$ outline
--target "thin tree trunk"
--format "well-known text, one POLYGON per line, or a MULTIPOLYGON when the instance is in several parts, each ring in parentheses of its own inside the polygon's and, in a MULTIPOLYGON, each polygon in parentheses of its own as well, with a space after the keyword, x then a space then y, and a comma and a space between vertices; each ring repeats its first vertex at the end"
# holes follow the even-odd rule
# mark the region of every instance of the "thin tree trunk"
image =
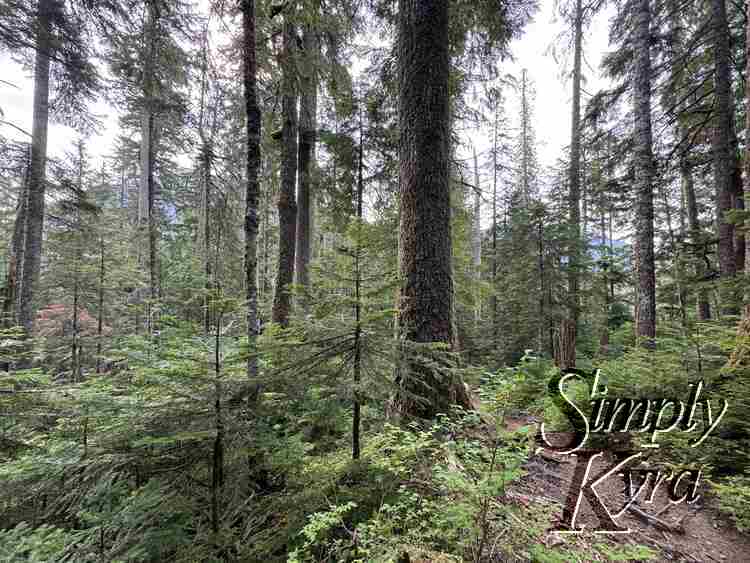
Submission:
MULTIPOLYGON (((733 208, 740 211, 744 211, 745 207, 741 160, 738 156, 738 141, 734 125, 734 118, 732 117, 731 121, 730 142, 730 153, 733 164, 730 183, 731 182, 733 198, 733 208)), ((734 244, 735 266, 736 273, 741 274, 745 271, 746 251, 746 234, 744 230, 744 225, 734 227, 734 244)), ((730 117, 734 115, 734 102, 730 98, 730 117)), ((741 300, 742 296, 738 294, 737 298, 741 300)))
MULTIPOLYGON (((422 343, 441 342, 450 346, 453 339, 452 319, 453 281, 451 274, 451 244, 449 166, 449 103, 448 0, 399 0, 399 112, 401 133, 399 146, 400 160, 400 270, 404 280, 400 296, 399 327, 407 341, 422 343)), ((437 378, 429 369, 407 362, 408 375, 400 374, 396 382, 408 392, 399 392, 397 409, 402 415, 432 418, 439 412, 449 412, 450 405, 458 403, 470 406, 464 384, 437 378), (426 397, 426 403, 414 401, 408 393, 426 397)))
POLYGON ((312 202, 314 197, 315 155, 317 120, 317 86, 318 44, 316 30, 309 23, 304 32, 303 41, 305 68, 301 83, 299 127, 298 197, 296 236, 295 271, 297 283, 303 286, 309 285, 308 265, 311 257, 312 225, 312 202))
POLYGON ((290 310, 290 297, 288 285, 293 282, 295 259, 296 229, 296 220, 297 210, 295 192, 298 152, 297 147, 298 123, 297 108, 296 66, 295 62, 296 34, 291 17, 286 15, 283 26, 283 50, 281 58, 282 74, 282 101, 281 182, 278 202, 279 222, 279 249, 278 268, 272 313, 272 321, 283 326, 287 326, 290 310))
POLYGON ((522 153, 521 157, 522 179, 522 201, 524 206, 528 207, 529 201, 530 178, 529 177, 529 159, 528 132, 529 110, 527 95, 527 71, 524 67, 522 70, 521 116, 522 136, 522 153))
POLYGON ((78 144, 78 181, 79 201, 76 202, 76 209, 74 241, 74 277, 73 300, 72 338, 71 365, 72 377, 73 381, 79 381, 81 368, 79 340, 79 288, 80 264, 82 257, 81 236, 80 199, 83 194, 83 170, 84 148, 82 142, 78 144))
POLYGON ((270 155, 267 159, 268 181, 268 188, 263 198, 263 261, 262 284, 262 294, 264 297, 270 292, 271 288, 269 277, 270 220, 270 203, 272 195, 275 193, 275 181, 276 175, 270 155))
MULTIPOLYGON (((493 167, 492 232, 492 290, 491 299, 492 321, 492 337, 493 357, 495 360, 496 367, 499 367, 498 357, 499 341, 499 330, 497 274, 498 267, 497 252, 497 231, 498 227, 497 220, 497 162, 498 140, 498 109, 496 105, 495 112, 493 143, 493 167)), ((495 103, 500 104, 499 100, 495 103)))
MULTIPOLYGON (((703 242, 699 218, 691 165, 686 154, 680 161, 681 182, 684 193, 690 239, 696 253, 695 262, 695 275, 698 280, 703 280, 706 274, 706 270, 703 258, 698 251, 703 242)), ((697 299, 697 318, 701 321, 711 320, 711 311, 708 290, 699 287, 697 299)))
MULTIPOLYGON (((245 234, 245 277, 247 308, 246 316, 248 345, 247 376, 253 386, 258 375, 257 350, 258 322, 258 310, 256 275, 257 262, 258 208, 260 190, 258 177, 261 160, 260 144, 261 134, 261 113, 257 98, 257 70, 256 47, 255 6, 254 0, 242 0, 243 36, 243 75, 246 119, 247 150, 246 171, 246 202, 244 226, 245 234)), ((250 397, 251 402, 257 397, 257 387, 250 397)))
POLYGON ((651 107, 650 99, 651 91, 650 27, 651 21, 650 0, 638 0, 636 18, 635 40, 634 109, 635 121, 634 144, 635 189, 636 193, 636 257, 638 296, 636 305, 637 313, 637 336, 643 339, 643 344, 650 348, 655 346, 656 324, 655 274, 654 251, 654 218, 653 185, 654 166, 652 150, 651 107))
POLYGON ((102 348, 104 307, 104 292, 105 270, 105 248, 104 237, 100 235, 100 260, 98 298, 97 325, 97 347, 96 372, 101 373, 102 348))
POLYGON ((28 187, 30 172, 30 152, 29 152, 24 172, 24 180, 18 198, 14 228, 9 250, 8 267, 2 313, 2 326, 10 327, 15 325, 17 318, 16 313, 18 309, 18 292, 19 284, 22 274, 24 237, 24 233, 26 218, 28 187))
MULTIPOLYGON (((599 354, 603 356, 607 356, 609 349, 609 318, 610 302, 608 274, 609 270, 613 265, 613 258, 611 254, 607 261, 608 266, 603 268, 602 277, 603 319, 600 338, 599 354)), ((604 203, 603 200, 600 206, 600 229, 602 256, 607 246, 607 239, 604 203)), ((602 201, 604 198, 604 192, 602 189, 602 201)))
POLYGON ((474 162, 474 183, 473 204, 472 227, 472 253, 473 277, 477 283, 477 287, 475 291, 475 325, 478 327, 481 317, 481 295, 478 283, 481 279, 482 243, 481 218, 481 193, 478 160, 475 146, 473 150, 474 162))
POLYGON ((37 43, 34 74, 34 98, 30 171, 28 187, 21 285, 19 293, 18 322, 30 335, 35 319, 34 294, 40 276, 45 200, 47 140, 48 131, 50 61, 50 53, 53 48, 51 19, 53 6, 52 0, 39 0, 38 6, 36 38, 37 43))
POLYGON ((221 378, 220 347, 221 313, 218 312, 216 322, 214 372, 214 404, 215 430, 216 434, 213 446, 212 457, 211 509, 212 530, 218 548, 218 538, 221 516, 221 498, 224 481, 224 424, 221 399, 222 391, 221 378))
MULTIPOLYGON (((361 266, 360 262, 361 246, 361 232, 357 232, 355 253, 355 324, 353 374, 354 386, 352 441, 352 459, 360 459, 360 417, 361 403, 359 393, 359 388, 361 381, 361 352, 362 344, 361 339, 362 335, 361 318, 361 266)), ((360 132, 358 155, 357 208, 357 219, 358 225, 361 229, 363 216, 363 209, 362 205, 364 185, 363 175, 364 165, 364 132, 362 110, 360 106, 360 132)))
MULTIPOLYGON (((568 313, 572 328, 573 350, 575 350, 576 335, 579 316, 580 302, 579 290, 580 246, 580 198, 581 155, 580 108, 581 86, 582 35, 583 15, 582 4, 581 0, 576 0, 574 19, 574 59, 570 155, 569 178, 569 232, 570 240, 568 290, 569 294, 568 313)), ((575 364, 575 356, 572 363, 575 364)))
POLYGON ((155 42, 159 15, 155 0, 147 0, 146 5, 147 14, 144 32, 148 47, 145 55, 142 87, 143 103, 141 117, 141 135, 140 158, 141 162, 139 192, 139 228, 147 231, 149 283, 149 303, 147 309, 147 324, 150 335, 154 329, 151 307, 159 296, 158 249, 158 225, 155 210, 155 190, 154 177, 155 141, 154 59, 156 55, 155 42))
POLYGON ((201 90, 200 111, 198 127, 201 141, 199 160, 202 187, 201 196, 200 222, 202 227, 199 237, 201 245, 204 273, 205 277, 203 307, 203 315, 204 333, 207 337, 210 332, 211 317, 209 304, 211 285, 210 216, 211 198, 211 170, 213 153, 212 142, 206 135, 206 110, 208 91, 208 26, 204 30, 201 67, 201 90))
POLYGON ((79 316, 78 312, 79 306, 79 275, 78 252, 76 249, 76 261, 74 269, 73 305, 72 332, 71 361, 71 374, 73 381, 78 381, 80 376, 80 371, 79 350, 78 346, 79 316))
POLYGON ((544 352, 544 344, 547 340, 543 337, 546 325, 547 327, 545 306, 546 300, 545 270, 544 265, 544 235, 542 219, 543 216, 540 214, 537 227, 538 249, 538 264, 539 286, 539 308, 538 331, 538 352, 541 356, 544 352))

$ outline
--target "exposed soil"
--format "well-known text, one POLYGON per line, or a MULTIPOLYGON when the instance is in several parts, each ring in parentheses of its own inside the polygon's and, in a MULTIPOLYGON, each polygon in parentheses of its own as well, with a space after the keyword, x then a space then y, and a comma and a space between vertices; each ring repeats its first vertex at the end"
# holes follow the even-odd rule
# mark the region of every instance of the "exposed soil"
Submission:
MULTIPOLYGON (((607 534, 606 537, 618 543, 645 545, 658 552, 660 561, 710 562, 715 561, 734 563, 750 562, 750 537, 739 533, 733 523, 718 512, 710 495, 709 485, 702 480, 697 491, 702 496, 692 504, 682 503, 676 504, 669 501, 668 490, 670 482, 665 479, 649 504, 650 487, 646 487, 635 503, 614 521, 619 525, 629 528, 631 533, 607 534)), ((578 458, 572 455, 562 455, 539 449, 529 459, 525 466, 527 474, 512 487, 508 494, 511 500, 521 504, 542 503, 551 505, 561 521, 563 513, 563 506, 570 491, 578 458)), ((628 498, 624 478, 613 475, 595 488, 612 515, 624 507, 628 498)), ((599 528, 598 519, 588 501, 583 499, 576 522, 577 527, 584 525, 589 530, 599 528)), ((593 462, 589 483, 616 464, 615 453, 606 450, 604 455, 593 462)), ((506 429, 513 431, 522 426, 536 426, 536 420, 531 417, 514 417, 506 420, 506 429)), ((557 545, 579 538, 568 535, 550 533, 543 539, 548 546, 557 545)), ((560 444, 567 443, 564 435, 560 432, 560 444)), ((690 487, 682 484, 679 488, 681 493, 690 487)), ((657 463, 648 463, 648 467, 658 467, 657 463)), ((585 530, 583 536, 593 534, 585 530)), ((636 467, 635 462, 627 467, 636 467)))

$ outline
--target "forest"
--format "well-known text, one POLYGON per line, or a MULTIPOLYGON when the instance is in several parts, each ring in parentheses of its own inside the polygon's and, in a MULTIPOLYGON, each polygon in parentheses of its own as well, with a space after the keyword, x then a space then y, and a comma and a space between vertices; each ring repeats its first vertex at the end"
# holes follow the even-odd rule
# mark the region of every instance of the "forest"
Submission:
POLYGON ((0 562, 433 562, 750 561, 750 82, 750 1, 713 0, 0 0, 0 562))

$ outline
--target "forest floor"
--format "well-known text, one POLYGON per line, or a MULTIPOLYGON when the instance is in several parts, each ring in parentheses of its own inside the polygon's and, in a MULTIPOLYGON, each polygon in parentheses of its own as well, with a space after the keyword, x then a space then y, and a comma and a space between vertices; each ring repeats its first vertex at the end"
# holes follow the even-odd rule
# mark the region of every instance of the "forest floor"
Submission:
MULTIPOLYGON (((657 552, 658 561, 703 562, 718 561, 732 563, 750 562, 750 538, 738 532, 734 524, 716 509, 708 483, 701 482, 698 491, 701 496, 694 504, 670 503, 668 493, 669 482, 665 480, 650 503, 640 500, 634 503, 635 511, 629 510, 616 520, 617 524, 629 528, 631 533, 606 534, 607 538, 621 545, 644 545, 657 552)), ((577 458, 571 455, 562 455, 543 450, 531 454, 524 467, 526 474, 511 487, 507 494, 510 500, 526 507, 540 503, 550 506, 559 521, 573 479, 577 458)), ((612 476, 595 488, 603 502, 613 514, 626 504, 624 479, 612 476)), ((547 533, 542 540, 548 547, 564 547, 564 543, 574 541, 579 545, 593 534, 576 535, 547 533)), ((576 526, 585 524, 588 529, 599 527, 597 518, 586 500, 582 500, 576 526)), ((523 426, 530 426, 536 431, 538 421, 529 415, 505 419, 506 430, 514 431, 523 426)), ((613 453, 605 451, 604 456, 595 461, 591 473, 595 478, 616 464, 613 453)), ((650 489, 639 497, 645 500, 650 494, 650 489)), ((562 436, 559 443, 566 443, 562 436)))

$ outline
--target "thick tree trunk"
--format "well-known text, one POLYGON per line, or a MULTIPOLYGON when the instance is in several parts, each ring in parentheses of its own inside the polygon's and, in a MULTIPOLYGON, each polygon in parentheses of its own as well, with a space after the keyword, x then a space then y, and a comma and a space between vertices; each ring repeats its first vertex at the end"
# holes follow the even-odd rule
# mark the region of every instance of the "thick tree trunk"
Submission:
MULTIPOLYGON (((750 134, 750 78, 750 37, 750 0, 746 4, 746 33, 745 52, 746 58, 745 81, 745 126, 746 136, 750 134)), ((745 208, 750 209, 750 175, 750 143, 746 137, 743 162, 744 172, 744 197, 746 201, 745 208)), ((745 261, 745 274, 750 276, 750 237, 746 232, 745 241, 746 246, 745 261)), ((745 317, 750 319, 750 294, 745 297, 745 317)))
POLYGON ((290 309, 290 295, 288 286, 293 280, 295 260, 296 228, 296 220, 297 210, 295 192, 298 152, 297 147, 298 121, 297 110, 297 95, 295 53, 296 47, 296 35, 293 22, 287 14, 283 25, 282 80, 282 101, 281 184, 278 201, 279 223, 279 249, 278 268, 272 313, 272 321, 283 326, 287 326, 290 309))
POLYGON ((307 25, 304 34, 303 43, 305 63, 301 86, 299 126, 298 196, 296 236, 295 272, 298 285, 307 286, 309 282, 308 265, 311 257, 312 225, 312 204, 314 196, 315 152, 317 121, 317 87, 318 43, 315 30, 312 25, 307 25))
MULTIPOLYGON (((743 299, 745 305, 742 319, 738 327, 735 347, 726 367, 733 369, 746 369, 750 364, 750 292, 746 290, 743 299)), ((750 197, 750 143, 745 144, 743 164, 745 174, 744 179, 744 193, 746 198, 750 197)), ((746 9, 746 41, 745 45, 746 63, 746 77, 750 76, 750 27, 750 2, 746 2, 746 9)), ((750 80, 745 81, 745 123, 746 131, 750 132, 750 80)), ((745 274, 750 274, 750 259, 745 261, 745 274)), ((746 237, 746 244, 750 242, 750 237, 746 237)))
MULTIPOLYGON (((256 353, 258 330, 258 310, 256 277, 257 259, 257 240, 259 224, 258 215, 258 207, 260 191, 258 176, 261 162, 260 142, 261 136, 261 113, 257 98, 257 70, 256 47, 255 0, 242 0, 243 36, 243 74, 246 120, 247 149, 246 172, 246 202, 244 226, 245 236, 245 277, 247 308, 246 316, 249 353, 247 363, 247 375, 253 386, 257 378, 258 368, 256 353)), ((257 397, 257 390, 250 394, 251 401, 257 397)))
POLYGON ((634 140, 634 155, 636 206, 636 259, 638 295, 636 306, 637 336, 643 339, 644 346, 651 347, 655 346, 656 317, 654 245, 654 218, 653 185, 654 165, 652 151, 651 108, 650 102, 651 88, 650 27, 651 18, 650 0, 638 0, 636 16, 635 37, 635 66, 633 91, 635 123, 634 140))
MULTIPOLYGON (((451 241, 449 175, 449 103, 448 0, 399 0, 399 48, 400 188, 400 270, 404 280, 400 295, 399 326, 404 338, 410 342, 451 344, 453 284, 451 273, 451 241)), ((405 368, 409 373, 399 375, 397 382, 402 388, 397 399, 397 408, 401 415, 432 418, 439 412, 448 412, 451 405, 458 402, 468 406, 469 401, 462 383, 440 378, 426 368, 407 361, 405 368), (413 395, 424 397, 425 402, 414 400, 413 395)))
POLYGON ((37 26, 37 45, 34 75, 34 98, 30 171, 28 186, 22 272, 17 315, 18 323, 30 333, 35 319, 34 294, 40 275, 45 199, 47 138, 48 132, 50 61, 50 52, 53 48, 51 31, 52 0, 40 0, 38 5, 37 26))
POLYGON ((580 305, 579 287, 580 249, 580 167, 581 152, 580 135, 581 62, 582 56, 582 27, 583 13, 581 0, 576 0, 574 19, 574 58, 572 104, 570 162, 568 178, 569 186, 569 233, 570 239, 568 289, 568 317, 572 334, 573 366, 575 363, 575 347, 580 305))
MULTIPOLYGON (((712 141, 713 169, 716 201, 716 217, 718 237, 718 257, 720 273, 723 281, 731 280, 736 273, 736 259, 734 251, 734 226, 726 221, 725 213, 733 208, 733 193, 732 179, 734 160, 731 149, 732 118, 729 31, 728 27, 725 0, 711 0, 714 62, 714 88, 715 92, 713 132, 712 141)), ((722 308, 725 313, 736 313, 737 308, 731 291, 722 291, 722 308)))

